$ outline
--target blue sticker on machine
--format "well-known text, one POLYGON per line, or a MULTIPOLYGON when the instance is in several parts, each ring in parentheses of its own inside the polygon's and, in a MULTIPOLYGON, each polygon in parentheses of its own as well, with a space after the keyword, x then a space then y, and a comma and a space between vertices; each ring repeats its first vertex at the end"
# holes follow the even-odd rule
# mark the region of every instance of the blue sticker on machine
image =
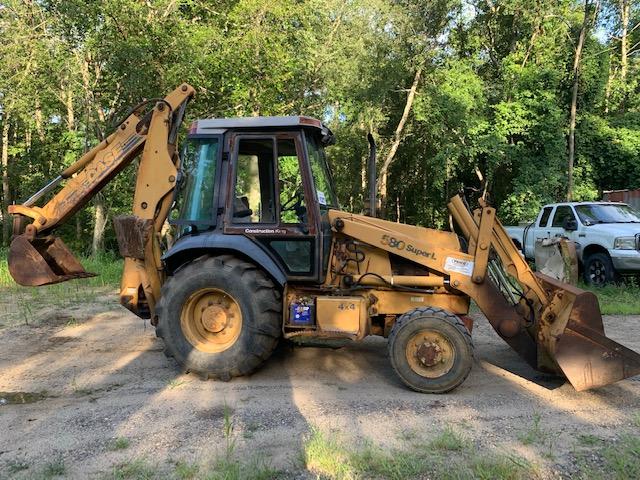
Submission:
POLYGON ((299 303, 292 303, 290 306, 290 323, 296 325, 300 325, 304 326, 313 325, 315 322, 314 305, 306 302, 301 302, 299 303))

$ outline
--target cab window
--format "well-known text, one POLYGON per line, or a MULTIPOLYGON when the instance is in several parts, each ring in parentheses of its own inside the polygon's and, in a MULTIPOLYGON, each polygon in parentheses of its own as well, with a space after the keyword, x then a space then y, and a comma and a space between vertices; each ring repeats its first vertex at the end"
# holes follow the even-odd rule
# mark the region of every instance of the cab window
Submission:
POLYGON ((550 216, 553 209, 553 207, 544 207, 543 212, 539 223, 539 227, 546 227, 550 216))
POLYGON ((564 223, 566 219, 576 219, 570 206, 562 205, 564 206, 558 206, 555 213, 553 218, 552 227, 563 227, 564 223))
POLYGON ((318 202, 321 209, 326 209, 330 207, 337 208, 338 206, 337 198, 333 189, 333 185, 323 149, 316 138, 307 133, 305 136, 310 165, 313 178, 315 191, 318 202))
POLYGON ((304 192, 301 172, 299 160, 296 149, 295 143, 293 139, 282 139, 277 141, 278 170, 280 210, 280 223, 285 224, 294 224, 307 223, 307 211, 304 196, 304 192))
POLYGON ((273 139, 239 139, 238 154, 236 166, 236 180, 232 207, 234 223, 275 223, 276 217, 274 174, 274 144, 273 139))
POLYGON ((193 138, 187 140, 182 157, 182 169, 183 179, 180 185, 181 189, 176 199, 176 204, 171 215, 172 223, 190 224, 203 228, 215 222, 214 209, 215 178, 219 149, 219 138, 193 138))

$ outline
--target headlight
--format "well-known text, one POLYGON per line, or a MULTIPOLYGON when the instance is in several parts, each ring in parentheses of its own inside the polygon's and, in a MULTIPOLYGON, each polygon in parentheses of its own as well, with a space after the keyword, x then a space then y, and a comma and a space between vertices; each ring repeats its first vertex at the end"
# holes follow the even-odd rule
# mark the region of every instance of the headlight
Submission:
POLYGON ((636 249, 636 237, 617 237, 614 242, 614 249, 628 250, 632 250, 636 249))

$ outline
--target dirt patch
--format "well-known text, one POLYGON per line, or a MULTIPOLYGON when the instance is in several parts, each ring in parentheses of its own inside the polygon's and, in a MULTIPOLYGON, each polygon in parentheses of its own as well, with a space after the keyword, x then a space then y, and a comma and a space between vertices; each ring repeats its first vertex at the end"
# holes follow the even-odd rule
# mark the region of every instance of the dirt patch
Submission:
MULTIPOLYGON (((274 468, 292 477, 307 476, 301 463, 301 451, 312 427, 336 434, 352 445, 371 443, 390 450, 425 445, 446 429, 453 429, 482 452, 508 452, 536 465, 544 478, 568 477, 578 469, 576 452, 588 452, 627 433, 638 434, 640 423, 640 376, 601 389, 579 393, 562 380, 533 371, 499 339, 478 314, 475 331, 476 359, 471 375, 461 387, 446 395, 423 395, 407 390, 397 379, 388 362, 385 339, 375 338, 337 350, 314 348, 282 348, 254 375, 228 382, 202 381, 194 376, 181 374, 176 365, 162 354, 162 345, 150 326, 119 307, 113 299, 101 305, 73 306, 74 322, 39 322, 38 326, 16 325, 0 329, 0 391, 18 395, 22 392, 41 392, 37 402, 5 402, 0 410, 0 477, 29 478, 62 461, 67 478, 100 477, 119 468, 145 468, 143 460, 168 473, 193 464, 209 464, 224 456, 231 437, 238 456, 249 459, 259 454, 274 468)), ((640 316, 605 317, 608 335, 640 351, 640 316)))

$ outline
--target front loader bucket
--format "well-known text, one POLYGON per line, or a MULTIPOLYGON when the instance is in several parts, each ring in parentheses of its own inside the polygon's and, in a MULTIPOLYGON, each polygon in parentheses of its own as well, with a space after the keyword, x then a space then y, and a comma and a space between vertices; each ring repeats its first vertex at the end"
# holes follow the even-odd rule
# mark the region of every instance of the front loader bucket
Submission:
POLYGON ((576 390, 580 391, 613 383, 620 380, 640 374, 640 355, 626 347, 606 337, 597 298, 594 294, 563 283, 541 274, 535 274, 546 289, 554 292, 554 299, 547 313, 543 315, 538 333, 538 340, 576 390))
POLYGON ((15 237, 10 246, 8 257, 9 272, 17 283, 24 286, 40 286, 62 282, 77 278, 83 278, 96 276, 96 274, 86 272, 80 263, 69 250, 60 238, 52 237, 36 238, 32 240, 23 234, 15 237))

